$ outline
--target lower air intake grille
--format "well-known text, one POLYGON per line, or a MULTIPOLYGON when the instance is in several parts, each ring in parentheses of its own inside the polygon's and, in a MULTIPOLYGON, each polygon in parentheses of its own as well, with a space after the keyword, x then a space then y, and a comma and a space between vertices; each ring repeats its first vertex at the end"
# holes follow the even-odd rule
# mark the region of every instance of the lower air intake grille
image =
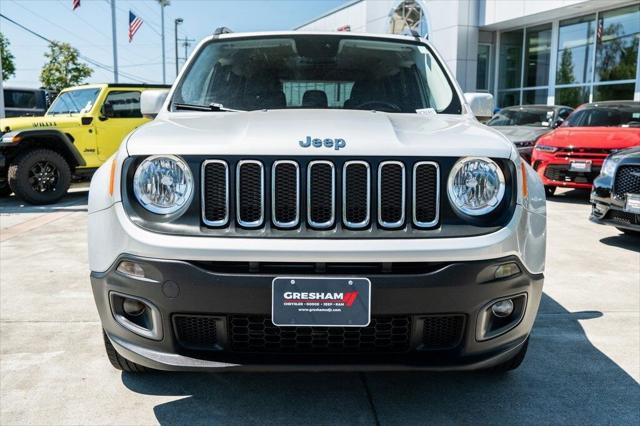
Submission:
POLYGON ((428 316, 423 319, 423 345, 422 349, 430 350, 445 349, 449 349, 453 348, 459 344, 463 335, 464 323, 465 317, 462 315, 444 315, 440 316, 428 316))
POLYGON ((410 346, 411 328, 411 317, 405 316, 373 317, 369 326, 363 328, 343 327, 277 327, 272 323, 270 318, 265 316, 230 316, 229 321, 230 342, 232 350, 238 352, 311 353, 403 352, 408 350, 410 346))
POLYGON ((640 194, 640 166, 627 166, 623 165, 618 168, 616 174, 614 186, 614 193, 618 196, 625 196, 626 193, 640 194))
POLYGON ((201 350, 214 350, 219 349, 218 330, 221 329, 224 319, 219 317, 200 315, 174 315, 173 319, 176 337, 180 345, 188 349, 201 350))

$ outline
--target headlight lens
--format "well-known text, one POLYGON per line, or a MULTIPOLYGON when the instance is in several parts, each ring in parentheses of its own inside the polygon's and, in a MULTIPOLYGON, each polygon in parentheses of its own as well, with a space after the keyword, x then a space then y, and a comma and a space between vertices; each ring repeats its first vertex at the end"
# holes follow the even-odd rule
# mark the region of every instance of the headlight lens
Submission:
POLYGON ((171 215, 183 212, 193 197, 193 176, 187 164, 179 157, 168 155, 160 155, 147 158, 141 163, 134 174, 133 187, 136 198, 144 208, 154 213, 171 215))
POLYGON ((495 162, 488 158, 470 158, 460 159, 454 166, 449 176, 448 183, 448 196, 454 208, 467 215, 476 216, 487 214, 494 210, 502 200, 505 192, 505 180, 503 172, 495 162))
POLYGON ((617 157, 608 157, 604 162, 601 170, 601 174, 605 176, 613 176, 615 172, 616 167, 621 158, 617 157))
POLYGON ((557 151, 559 149, 556 147, 539 144, 535 146, 535 149, 539 151, 552 153, 557 151))

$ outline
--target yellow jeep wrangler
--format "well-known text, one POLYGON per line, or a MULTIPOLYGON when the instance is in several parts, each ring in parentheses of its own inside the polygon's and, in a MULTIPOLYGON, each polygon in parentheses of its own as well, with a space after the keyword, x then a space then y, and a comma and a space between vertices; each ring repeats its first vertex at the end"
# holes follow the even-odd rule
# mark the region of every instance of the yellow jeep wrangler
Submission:
POLYGON ((125 136, 135 128, 150 120, 142 116, 140 108, 140 94, 145 90, 171 87, 159 85, 104 84, 91 84, 66 89, 61 92, 43 117, 25 117, 0 119, 0 196, 7 196, 12 192, 30 204, 47 204, 56 202, 66 194, 72 180, 88 179, 97 168, 115 152, 125 136))

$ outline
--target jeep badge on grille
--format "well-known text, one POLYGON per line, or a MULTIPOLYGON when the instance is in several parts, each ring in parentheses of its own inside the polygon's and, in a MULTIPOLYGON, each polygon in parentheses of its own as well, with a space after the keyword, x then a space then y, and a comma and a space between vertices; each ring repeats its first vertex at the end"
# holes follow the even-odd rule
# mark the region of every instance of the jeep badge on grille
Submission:
POLYGON ((346 140, 338 138, 337 139, 325 138, 327 139, 313 138, 307 136, 305 140, 300 140, 299 145, 304 148, 307 148, 312 146, 316 148, 326 147, 327 148, 332 148, 336 150, 339 150, 346 147, 346 140))

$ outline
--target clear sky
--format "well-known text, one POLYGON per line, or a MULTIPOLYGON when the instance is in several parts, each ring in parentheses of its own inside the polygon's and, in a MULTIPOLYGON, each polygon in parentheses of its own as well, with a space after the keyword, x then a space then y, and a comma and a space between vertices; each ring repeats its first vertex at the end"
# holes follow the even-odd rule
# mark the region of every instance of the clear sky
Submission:
MULTIPOLYGON (((342 4, 348 0, 172 0, 171 5, 165 8, 165 44, 167 63, 167 83, 173 82, 175 75, 174 20, 179 17, 185 19, 178 32, 180 38, 188 37, 197 41, 210 34, 218 27, 225 26, 237 31, 288 30, 342 4)), ((112 67, 111 12, 109 0, 81 0, 81 7, 72 12, 72 0, 0 0, 0 13, 39 33, 49 39, 67 42, 79 49, 81 54, 108 66, 112 67)), ((162 83, 162 55, 160 31, 161 26, 160 7, 157 0, 116 0, 116 13, 119 69, 131 77, 151 83, 162 83), (128 13, 130 9, 145 21, 132 42, 128 43, 128 13)), ((39 72, 45 61, 44 55, 48 44, 0 17, 0 31, 11 41, 10 50, 15 57, 16 75, 4 83, 8 86, 40 87, 39 72)), ((93 66, 94 74, 88 81, 93 82, 113 81, 113 73, 93 66)), ((121 75, 120 82, 135 81, 121 75)), ((180 56, 184 57, 184 47, 180 46, 180 56)))

